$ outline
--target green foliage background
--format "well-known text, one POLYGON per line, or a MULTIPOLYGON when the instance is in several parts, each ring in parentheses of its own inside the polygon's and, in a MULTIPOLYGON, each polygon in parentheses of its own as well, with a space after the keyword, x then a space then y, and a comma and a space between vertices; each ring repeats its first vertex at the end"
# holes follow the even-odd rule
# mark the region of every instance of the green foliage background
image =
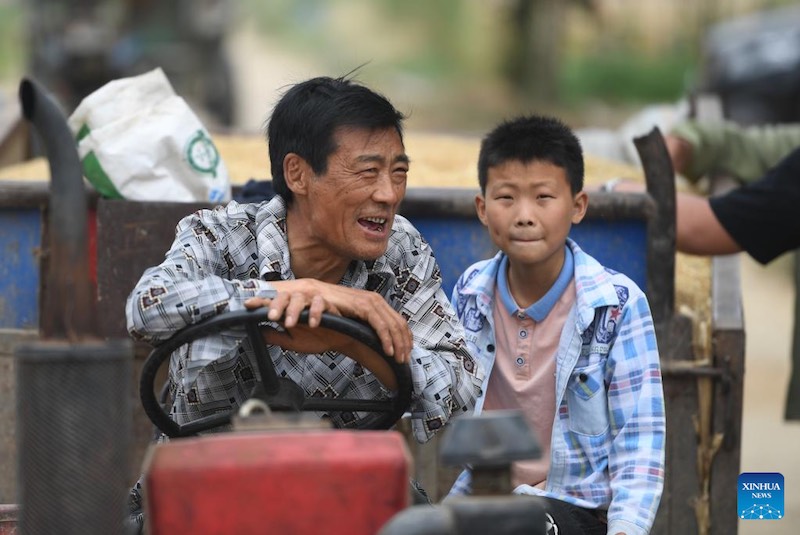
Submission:
MULTIPOLYGON (((559 57, 556 97, 546 102, 537 101, 510 82, 507 67, 512 38, 514 0, 230 0, 238 15, 232 33, 248 26, 274 46, 311 59, 332 75, 345 74, 362 65, 358 78, 395 98, 406 98, 422 126, 477 131, 501 115, 542 107, 577 124, 604 126, 645 103, 675 101, 691 90, 700 70, 702 34, 709 23, 738 11, 785 4, 787 0, 698 0, 692 3, 647 0, 667 15, 682 8, 697 16, 676 28, 658 42, 652 42, 653 21, 640 20, 625 0, 563 0, 565 7, 563 42, 552 43, 552 52, 559 57)), ((26 68, 25 0, 0 0, 0 80, 4 87, 13 87, 26 68)), ((236 83, 248 84, 246 77, 236 83)), ((121 4, 124 0, 104 0, 121 4)))

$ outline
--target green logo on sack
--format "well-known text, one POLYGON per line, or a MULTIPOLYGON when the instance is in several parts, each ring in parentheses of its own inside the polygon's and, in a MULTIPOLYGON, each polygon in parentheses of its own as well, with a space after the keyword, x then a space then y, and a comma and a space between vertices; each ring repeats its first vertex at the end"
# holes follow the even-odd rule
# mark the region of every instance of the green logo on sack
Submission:
POLYGON ((188 142, 185 149, 185 155, 191 167, 197 171, 202 173, 209 174, 216 179, 217 174, 217 170, 220 160, 220 155, 212 141, 202 130, 198 130, 197 132, 188 142))

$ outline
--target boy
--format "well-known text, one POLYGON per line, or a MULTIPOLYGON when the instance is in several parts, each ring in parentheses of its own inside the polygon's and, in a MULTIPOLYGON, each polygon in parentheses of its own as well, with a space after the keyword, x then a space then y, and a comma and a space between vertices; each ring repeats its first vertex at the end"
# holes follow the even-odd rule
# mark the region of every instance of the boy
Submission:
MULTIPOLYGON (((550 532, 557 535, 593 533, 638 535, 650 532, 663 489, 665 424, 664 405, 658 350, 649 306, 643 292, 627 276, 605 268, 567 237, 572 225, 582 221, 589 199, 583 190, 584 166, 581 145, 569 127, 552 118, 529 115, 500 124, 482 140, 478 165, 480 193, 476 198, 477 214, 500 251, 494 258, 475 263, 462 274, 453 291, 452 302, 466 329, 468 348, 487 371, 475 410, 521 409, 544 450, 539 460, 515 463, 512 470, 515 493, 540 495, 545 500, 550 532)), ((463 472, 456 482, 450 495, 469 493, 469 472, 463 472)))

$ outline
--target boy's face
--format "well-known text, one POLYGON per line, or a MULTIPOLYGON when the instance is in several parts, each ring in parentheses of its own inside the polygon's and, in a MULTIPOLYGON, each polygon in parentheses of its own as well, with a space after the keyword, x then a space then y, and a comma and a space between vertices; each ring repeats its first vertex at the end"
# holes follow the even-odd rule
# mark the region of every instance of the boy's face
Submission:
POLYGON ((564 244, 572 225, 580 222, 585 214, 588 198, 583 190, 573 196, 565 169, 546 161, 532 161, 526 164, 519 161, 509 161, 489 169, 485 194, 476 196, 476 206, 479 218, 487 228, 494 243, 507 254, 512 264, 554 270, 556 277, 561 268, 564 244))

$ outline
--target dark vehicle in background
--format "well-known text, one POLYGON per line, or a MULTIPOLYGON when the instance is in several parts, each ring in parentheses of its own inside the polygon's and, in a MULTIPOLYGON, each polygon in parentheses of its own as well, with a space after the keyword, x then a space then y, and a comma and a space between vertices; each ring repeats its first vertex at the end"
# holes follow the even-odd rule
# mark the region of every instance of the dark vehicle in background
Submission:
POLYGON ((233 76, 224 43, 232 22, 234 4, 229 0, 26 0, 29 69, 35 78, 53 90, 63 106, 70 112, 89 94, 111 80, 143 73, 159 66, 164 70, 176 92, 188 100, 192 106, 219 125, 227 128, 234 123, 234 99, 233 76))
POLYGON ((704 44, 704 60, 701 87, 702 91, 716 93, 721 97, 726 117, 743 124, 751 124, 785 122, 800 122, 800 5, 796 4, 722 21, 712 26, 707 33, 704 44))

